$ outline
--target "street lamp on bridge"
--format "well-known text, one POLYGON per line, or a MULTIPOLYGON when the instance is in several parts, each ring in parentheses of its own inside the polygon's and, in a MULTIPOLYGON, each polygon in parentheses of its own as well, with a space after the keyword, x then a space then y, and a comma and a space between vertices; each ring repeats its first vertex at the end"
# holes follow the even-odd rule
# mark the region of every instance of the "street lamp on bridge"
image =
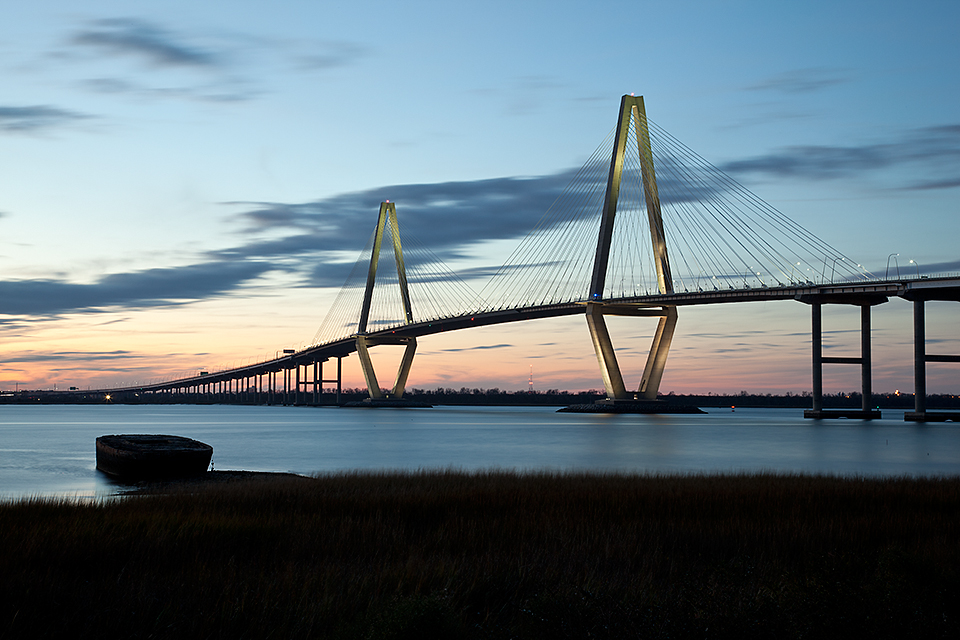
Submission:
POLYGON ((889 264, 891 257, 893 258, 897 269, 897 275, 899 278, 899 266, 897 258, 899 255, 899 253, 892 253, 888 255, 886 266, 885 275, 886 280, 889 276, 889 264))

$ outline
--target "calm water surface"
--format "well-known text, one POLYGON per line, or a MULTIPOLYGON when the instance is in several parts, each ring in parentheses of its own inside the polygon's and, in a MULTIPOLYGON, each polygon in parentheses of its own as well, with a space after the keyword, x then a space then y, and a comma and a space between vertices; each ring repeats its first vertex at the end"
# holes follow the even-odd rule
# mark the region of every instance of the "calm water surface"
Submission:
POLYGON ((960 475, 960 425, 949 423, 921 425, 902 422, 903 412, 885 411, 883 420, 804 420, 801 409, 708 409, 709 415, 635 415, 559 414, 549 407, 438 407, 431 409, 341 409, 335 408, 166 405, 148 406, 34 406, 0 405, 0 497, 63 495, 85 497, 108 496, 124 488, 95 470, 95 437, 115 433, 164 433, 192 437, 214 446, 214 468, 309 473, 359 469, 536 469, 653 472, 767 471, 875 475, 960 475))

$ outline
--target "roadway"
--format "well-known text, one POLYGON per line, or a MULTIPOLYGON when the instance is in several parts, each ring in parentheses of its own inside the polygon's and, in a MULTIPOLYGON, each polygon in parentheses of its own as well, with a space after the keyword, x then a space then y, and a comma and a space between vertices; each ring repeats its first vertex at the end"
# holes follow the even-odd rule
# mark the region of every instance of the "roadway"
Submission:
MULTIPOLYGON (((795 284, 787 286, 688 291, 595 301, 616 315, 642 315, 644 311, 662 307, 736 303, 775 300, 795 300, 806 303, 869 305, 881 304, 893 296, 913 301, 939 300, 960 301, 960 275, 909 279, 879 280, 817 285, 812 283, 795 284)), ((410 339, 457 330, 544 318, 583 314, 590 300, 585 300, 514 309, 490 310, 454 317, 421 321, 367 332, 368 344, 403 344, 410 339)), ((347 337, 331 342, 317 345, 267 361, 200 375, 157 383, 99 390, 104 393, 155 392, 189 388, 257 377, 346 356, 357 350, 355 337, 347 337)))

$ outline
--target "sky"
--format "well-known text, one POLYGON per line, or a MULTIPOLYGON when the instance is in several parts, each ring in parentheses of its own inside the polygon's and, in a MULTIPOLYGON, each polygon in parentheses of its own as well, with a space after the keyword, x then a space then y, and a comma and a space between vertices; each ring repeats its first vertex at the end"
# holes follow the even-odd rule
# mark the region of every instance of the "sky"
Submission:
MULTIPOLYGON (((395 200, 402 230, 459 272, 482 273, 496 267, 546 210, 559 183, 584 163, 616 123, 621 94, 644 95, 648 118, 814 234, 874 272, 960 273, 960 71, 960 3, 703 1, 625 2, 221 2, 37 1, 6 10, 0 34, 0 389, 115 386, 167 379, 273 358, 280 349, 308 347, 371 232, 380 200, 395 200)), ((661 392, 799 392, 810 389, 810 307, 790 301, 682 308, 661 392)), ((526 389, 532 374, 535 389, 598 389, 602 384, 584 319, 578 316, 463 331, 421 339, 408 387, 526 389)), ((913 392, 911 304, 896 299, 873 310, 874 390, 913 392)), ((647 318, 613 318, 610 324, 627 386, 636 387, 656 322, 647 318)), ((825 347, 832 355, 858 355, 858 309, 830 306, 824 311, 825 347)), ((957 303, 928 304, 928 352, 960 354, 957 303)), ((929 364, 928 393, 960 393, 957 365, 929 364)), ((856 368, 829 366, 823 374, 826 394, 860 389, 856 368)), ((401 352, 384 346, 374 351, 381 383, 389 379, 401 352)), ((363 385, 355 355, 344 361, 345 386, 363 385)))

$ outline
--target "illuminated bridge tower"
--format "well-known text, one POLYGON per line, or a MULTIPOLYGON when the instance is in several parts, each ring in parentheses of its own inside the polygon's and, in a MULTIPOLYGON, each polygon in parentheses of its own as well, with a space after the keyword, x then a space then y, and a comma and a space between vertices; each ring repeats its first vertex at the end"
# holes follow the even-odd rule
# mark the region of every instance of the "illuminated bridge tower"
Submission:
POLYGON ((673 293, 673 284, 662 218, 643 96, 623 95, 603 205, 599 236, 586 311, 586 318, 606 389, 608 402, 656 399, 677 320, 676 306, 664 305, 658 309, 627 304, 604 304, 603 295, 618 203, 626 146, 631 142, 629 138, 631 118, 633 122, 640 162, 641 176, 649 225, 659 292, 663 294, 673 293), (604 315, 659 316, 659 324, 652 343, 638 391, 631 394, 626 390, 609 333, 604 319, 604 315))
POLYGON ((372 400, 379 400, 383 398, 369 352, 369 347, 376 345, 389 344, 405 345, 405 349, 390 397, 397 399, 402 398, 417 346, 416 336, 380 336, 375 338, 367 336, 368 324, 379 261, 379 256, 383 238, 388 222, 392 231, 391 235, 405 324, 413 323, 413 314, 399 234, 395 203, 388 201, 381 203, 369 267, 365 291, 357 331, 355 335, 356 347, 369 395, 372 400))

